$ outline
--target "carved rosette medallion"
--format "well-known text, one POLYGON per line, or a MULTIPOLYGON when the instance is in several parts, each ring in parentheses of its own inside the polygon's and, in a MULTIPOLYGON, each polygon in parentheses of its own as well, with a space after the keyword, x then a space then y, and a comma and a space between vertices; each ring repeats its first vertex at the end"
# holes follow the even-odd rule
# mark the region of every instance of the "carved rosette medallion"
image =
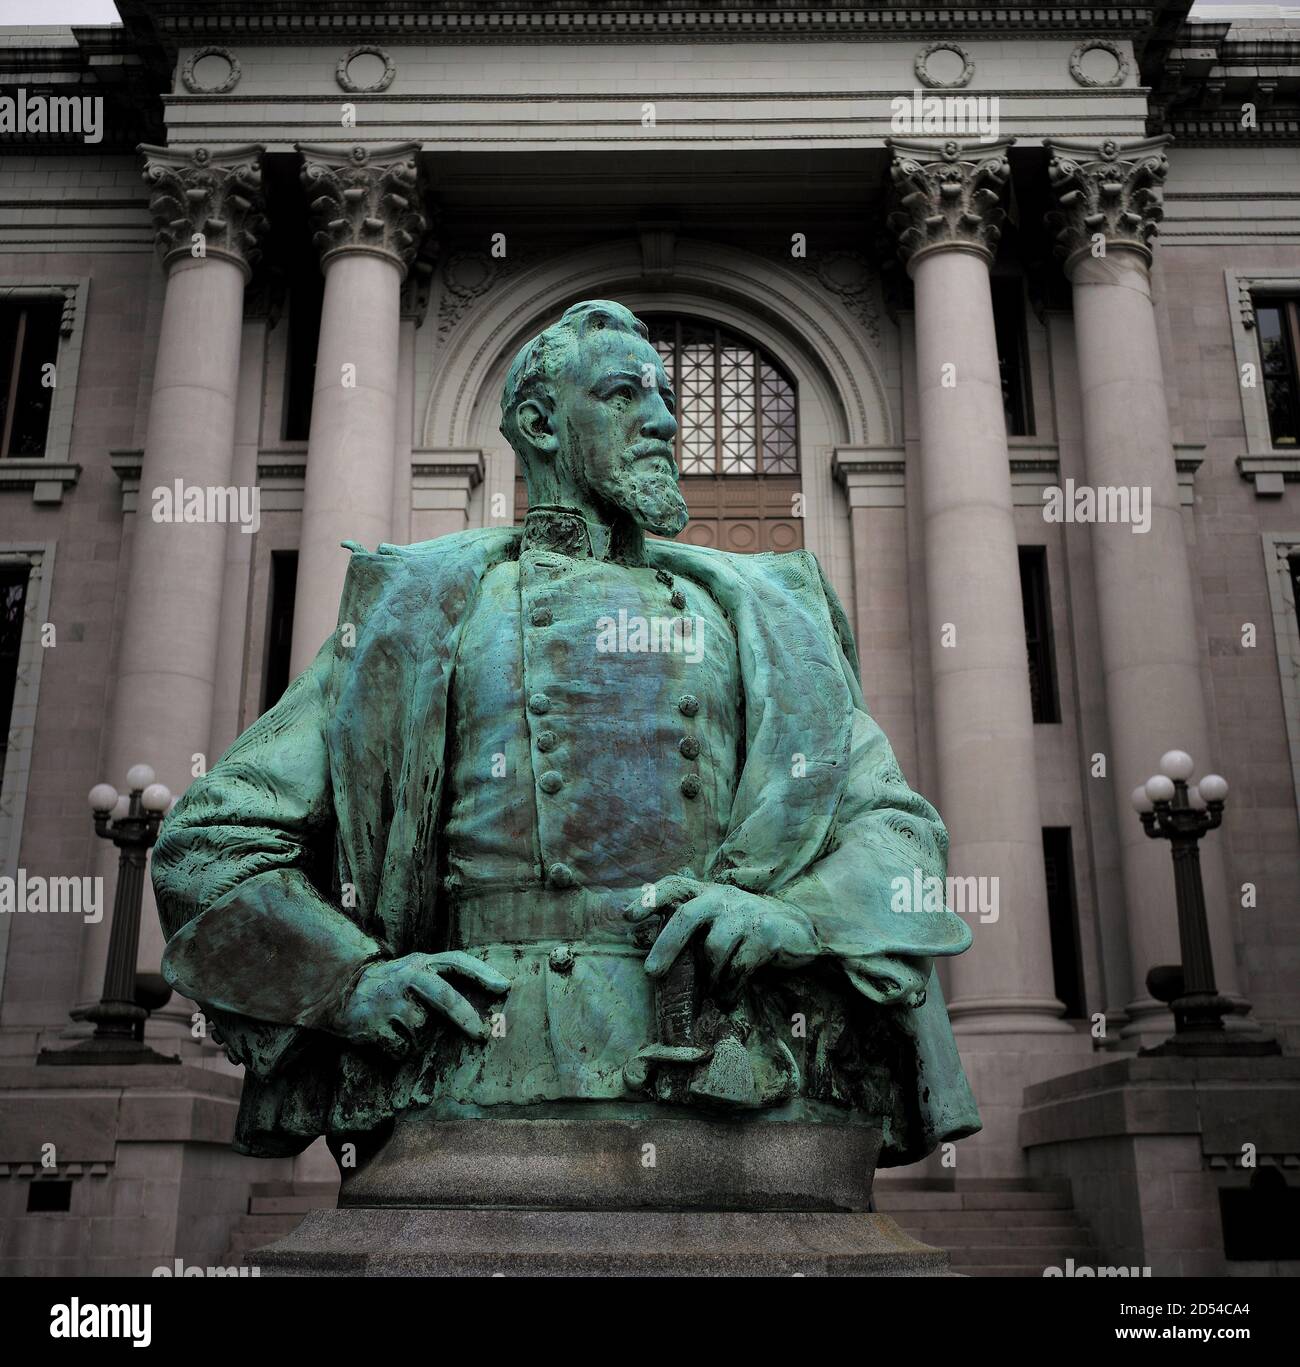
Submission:
POLYGON ((309 198, 311 222, 323 265, 341 252, 367 252, 387 257, 406 275, 428 225, 423 211, 417 143, 373 149, 359 146, 348 149, 298 145, 304 160, 300 178, 309 198))
POLYGON ((1117 247, 1132 249, 1151 259, 1150 245, 1163 215, 1161 191, 1169 169, 1164 149, 1170 138, 1160 137, 1124 144, 1109 139, 1099 144, 1048 140, 1045 144, 1050 154, 1048 172, 1060 209, 1047 215, 1048 224, 1055 230, 1057 253, 1069 263, 1080 253, 1091 251, 1099 234, 1108 250, 1117 247))
POLYGON ((894 208, 887 221, 897 240, 899 255, 910 271, 921 254, 938 249, 961 249, 976 252, 992 262, 1005 216, 1000 200, 1010 173, 1006 152, 1011 140, 994 143, 963 143, 956 140, 928 143, 889 139, 888 144, 894 155, 890 170, 894 208))
POLYGON ((138 150, 144 158, 143 177, 150 190, 150 208, 157 246, 167 267, 182 258, 222 257, 240 266, 248 279, 260 254, 259 244, 266 228, 260 159, 264 148, 252 146, 214 151, 201 147, 184 151, 142 144, 138 150))

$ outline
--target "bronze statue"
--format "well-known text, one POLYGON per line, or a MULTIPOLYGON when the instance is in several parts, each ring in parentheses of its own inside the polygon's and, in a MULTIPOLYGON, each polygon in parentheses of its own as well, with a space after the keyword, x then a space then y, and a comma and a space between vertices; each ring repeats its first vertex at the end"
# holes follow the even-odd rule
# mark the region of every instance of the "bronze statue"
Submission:
POLYGON ((531 506, 522 528, 473 530, 420 545, 354 549, 336 630, 312 664, 173 809, 152 857, 170 983, 202 1006, 229 1055, 247 1069, 236 1145, 251 1155, 295 1154, 319 1135, 374 1147, 410 1107, 449 1117, 577 1113, 597 1102, 621 1115, 685 1114, 876 1125, 883 1133, 882 1164, 910 1162, 980 1126, 933 971, 933 958, 963 952, 971 933, 952 911, 891 906, 896 880, 945 876, 947 835, 934 808, 910 789, 861 696, 849 623, 810 553, 736 556, 671 541, 688 520, 674 459, 674 394, 644 326, 619 303, 585 301, 522 348, 504 384, 501 427, 524 466, 531 506))

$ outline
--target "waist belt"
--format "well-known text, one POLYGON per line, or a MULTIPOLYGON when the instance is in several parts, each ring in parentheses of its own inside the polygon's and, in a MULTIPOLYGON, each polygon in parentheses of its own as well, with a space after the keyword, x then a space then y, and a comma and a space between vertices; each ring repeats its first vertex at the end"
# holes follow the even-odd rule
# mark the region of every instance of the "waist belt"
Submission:
POLYGON ((597 944, 632 946, 637 943, 638 925, 626 919, 623 911, 641 894, 640 886, 630 890, 528 888, 466 894, 458 898, 452 916, 452 939, 457 948, 467 948, 500 943, 532 943, 579 940, 597 944))

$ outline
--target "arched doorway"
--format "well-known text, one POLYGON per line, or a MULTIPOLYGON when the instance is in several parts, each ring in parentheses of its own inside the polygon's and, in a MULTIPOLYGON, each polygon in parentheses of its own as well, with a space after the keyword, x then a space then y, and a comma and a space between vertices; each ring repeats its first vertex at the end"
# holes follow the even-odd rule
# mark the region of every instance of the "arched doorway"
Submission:
MULTIPOLYGON (((678 539, 735 553, 780 552, 803 548, 802 496, 799 457, 797 392, 795 382, 781 362, 753 340, 709 319, 693 315, 641 312, 678 399, 676 458, 691 519, 678 539)), ((528 507, 522 474, 516 477, 515 511, 518 522, 528 507)))

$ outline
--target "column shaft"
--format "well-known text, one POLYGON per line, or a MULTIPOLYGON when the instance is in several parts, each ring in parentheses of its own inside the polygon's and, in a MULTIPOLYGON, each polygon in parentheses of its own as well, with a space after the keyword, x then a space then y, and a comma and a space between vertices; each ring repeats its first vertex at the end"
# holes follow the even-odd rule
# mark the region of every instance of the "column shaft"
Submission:
POLYGON ((301 180, 309 196, 316 243, 322 253, 325 282, 308 448, 291 659, 294 674, 306 668, 335 626, 349 555, 339 544, 347 538, 372 547, 394 535, 394 467, 397 443, 402 283, 419 246, 426 224, 422 211, 416 143, 385 148, 299 147, 304 159, 301 180))
MULTIPOLYGON (((1128 489, 1149 502, 1150 530, 1136 531, 1137 522, 1097 521, 1091 528, 1099 632, 1112 751, 1109 775, 1117 809, 1134 997, 1125 1033, 1168 1033, 1168 1012, 1145 991, 1146 973, 1156 965, 1178 963, 1180 955, 1171 860, 1163 842, 1148 840, 1129 804, 1129 793, 1154 772, 1163 753, 1176 748, 1190 752, 1203 773, 1214 768, 1203 690, 1192 572, 1178 491, 1156 317, 1151 298, 1150 244, 1162 214, 1159 192, 1168 170, 1162 138, 1130 144, 1052 142, 1049 173, 1062 209, 1051 217, 1072 284, 1085 468, 1091 490, 1128 489)), ((1238 981, 1220 844, 1212 836, 1203 848, 1210 933, 1220 990, 1235 995, 1238 981)))
POLYGON ((921 256, 914 265, 922 499, 940 809, 951 835, 950 873, 998 880, 999 921, 975 929, 975 945, 952 964, 950 1013, 959 1030, 964 1019, 981 1032, 1055 1029, 1063 1008, 1055 998, 1022 602, 1004 417, 987 261, 968 249, 934 249, 921 256))
MULTIPOLYGON (((1141 253, 1113 245, 1103 259, 1082 255, 1072 267, 1075 319, 1087 479, 1093 489, 1124 487, 1150 491, 1150 531, 1136 533, 1131 524, 1097 522, 1092 528, 1097 605, 1112 748, 1111 781, 1117 806, 1135 1001, 1128 1007, 1137 1024, 1154 1013, 1167 1023, 1166 1009, 1147 995, 1144 978, 1151 967, 1180 961, 1171 861, 1164 842, 1147 840, 1129 802, 1129 792, 1155 772, 1162 753, 1179 748, 1192 754, 1203 772, 1213 768, 1200 672, 1200 650, 1189 558, 1178 491, 1147 260, 1141 253)), ((1216 972, 1221 991, 1236 992, 1237 980, 1230 922, 1226 913, 1219 836, 1205 841, 1204 862, 1216 972)))
POLYGON ((378 254, 342 252, 327 262, 306 470, 291 661, 293 674, 305 669, 334 628, 349 554, 339 543, 348 538, 372 547, 392 537, 394 445, 396 441, 401 271, 398 262, 378 254))
POLYGON ((1024 623, 1006 433, 989 272, 1004 218, 999 199, 1010 173, 1005 144, 891 142, 895 157, 891 173, 898 209, 890 219, 914 283, 920 478, 939 808, 950 834, 949 875, 982 880, 984 893, 996 893, 997 918, 973 925, 975 945, 950 965, 950 1014, 960 1035, 1072 1034, 1055 996, 1024 623))
MULTIPOLYGON (((151 205, 168 274, 132 540, 125 613, 116 673, 105 779, 121 788, 130 765, 146 762, 175 794, 189 785, 195 754, 207 756, 212 718, 228 521, 185 521, 184 491, 231 486, 244 291, 262 222, 259 210, 260 175, 255 166, 260 149, 246 148, 215 154, 146 148, 146 179, 154 189, 151 205), (167 497, 156 505, 166 516, 154 520, 156 491, 167 497)), ((99 999, 111 917, 104 917, 84 952, 79 995, 83 1003, 99 999)), ((157 972, 163 937, 147 880, 137 959, 142 968, 157 972)), ((106 851, 101 870, 116 862, 116 851, 106 851)))

